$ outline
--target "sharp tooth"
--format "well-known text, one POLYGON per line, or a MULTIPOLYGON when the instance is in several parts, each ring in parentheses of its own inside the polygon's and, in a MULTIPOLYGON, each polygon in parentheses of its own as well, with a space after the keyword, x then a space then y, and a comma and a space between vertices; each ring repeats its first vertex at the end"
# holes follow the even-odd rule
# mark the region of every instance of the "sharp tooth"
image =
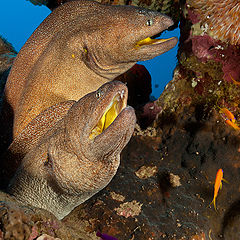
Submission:
POLYGON ((122 99, 124 96, 125 91, 123 90, 122 89, 120 96, 122 99))

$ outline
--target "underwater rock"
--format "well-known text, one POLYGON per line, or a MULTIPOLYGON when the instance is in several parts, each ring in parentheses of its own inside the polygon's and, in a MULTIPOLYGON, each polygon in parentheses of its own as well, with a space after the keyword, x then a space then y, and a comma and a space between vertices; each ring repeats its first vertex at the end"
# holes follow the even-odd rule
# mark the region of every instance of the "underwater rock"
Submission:
POLYGON ((45 5, 50 1, 46 0, 26 0, 29 1, 35 5, 42 6, 40 5, 45 5))
POLYGON ((13 47, 7 40, 0 36, 0 74, 1 74, 5 71, 12 65, 13 61, 17 54, 17 53, 13 47))
POLYGON ((239 223, 240 225, 240 201, 236 201, 228 210, 224 217, 223 224, 222 223, 223 229, 223 235, 225 240, 229 240, 238 239, 240 238, 239 223))
MULTIPOLYGON (((12 64, 15 57, 16 57, 17 53, 13 47, 7 40, 0 36, 0 96, 2 96, 3 91, 5 84, 9 71, 9 69, 12 64)), ((2 101, 1 98, 0 101, 2 101)))
MULTIPOLYGON (((2 108, 3 98, 3 93, 5 85, 10 69, 11 66, 17 54, 17 53, 13 47, 7 40, 0 36, 0 112, 2 108)), ((3 150, 5 150, 8 145, 8 143, 6 140, 5 135, 11 135, 7 133, 6 134, 7 128, 4 127, 4 123, 3 118, 8 119, 8 116, 0 116, 1 127, 0 130, 0 156, 3 150)))
MULTIPOLYGON (((177 24, 179 20, 179 10, 180 4, 178 0, 134 0, 130 1, 126 0, 96 0, 96 1, 104 4, 119 5, 129 5, 143 7, 147 9, 159 11, 160 12, 167 15, 172 18, 175 24, 174 23, 174 28, 177 27, 177 24)), ((70 0, 27 0, 33 3, 35 5, 45 5, 50 9, 52 10, 65 3, 65 2, 72 1, 70 0)))
POLYGON ((65 224, 58 220, 51 214, 44 210, 35 208, 30 206, 24 206, 18 203, 12 198, 8 195, 0 191, 0 239, 9 240, 30 240, 37 239, 41 240, 46 239, 52 240, 55 239, 68 240, 66 239, 79 240, 97 240, 98 238, 92 234, 84 234, 84 224, 79 225, 78 233, 72 230, 70 226, 65 226, 65 224))
POLYGON ((167 239, 211 239, 222 239, 218 236, 224 236, 231 233, 231 229, 236 229, 239 219, 238 211, 230 211, 239 200, 239 187, 240 177, 238 173, 240 166, 240 133, 224 123, 221 115, 216 108, 212 109, 197 98, 193 89, 176 69, 174 79, 158 100, 157 103, 163 110, 153 124, 156 131, 156 137, 134 136, 124 150, 121 156, 121 164, 118 172, 110 184, 95 196, 74 210, 70 215, 65 218, 64 222, 71 224, 73 220, 77 222, 87 221, 92 222, 88 229, 89 233, 98 230, 120 239, 137 239, 141 240, 150 239, 156 240, 167 239), (209 205, 213 198, 214 184, 216 173, 219 168, 223 168, 224 176, 231 184, 224 184, 217 197, 216 202, 217 212, 209 205), (141 206, 138 214, 131 216, 132 209, 123 207, 133 201, 141 206), (120 198, 113 197, 112 192, 124 197, 120 198), (122 207, 122 211, 113 211, 122 207), (221 225, 224 221, 225 227, 221 225))

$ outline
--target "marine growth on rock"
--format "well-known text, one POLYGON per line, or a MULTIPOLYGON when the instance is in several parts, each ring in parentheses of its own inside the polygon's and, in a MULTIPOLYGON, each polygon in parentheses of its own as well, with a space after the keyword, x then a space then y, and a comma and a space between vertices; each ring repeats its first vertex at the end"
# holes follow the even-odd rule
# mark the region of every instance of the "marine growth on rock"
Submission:
POLYGON ((204 28, 207 33, 212 37, 221 41, 229 43, 233 45, 239 45, 240 43, 240 2, 237 0, 187 0, 187 8, 192 8, 199 14, 198 17, 200 20, 201 28, 204 28))

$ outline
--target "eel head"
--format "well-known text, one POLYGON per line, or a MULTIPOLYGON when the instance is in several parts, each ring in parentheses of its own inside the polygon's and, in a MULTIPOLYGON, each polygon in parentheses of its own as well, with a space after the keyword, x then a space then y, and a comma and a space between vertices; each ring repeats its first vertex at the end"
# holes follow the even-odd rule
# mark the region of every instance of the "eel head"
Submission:
MULTIPOLYGON (((71 29, 70 39, 67 44, 76 57, 81 51, 82 55, 81 58, 88 67, 99 75, 110 79, 114 78, 127 70, 137 62, 151 59, 173 48, 177 43, 177 38, 173 37, 168 39, 153 39, 159 34, 173 25, 173 21, 168 17, 158 12, 142 8, 130 6, 102 5, 93 1, 86 1, 82 0, 86 6, 91 4, 91 8, 86 8, 86 15, 84 18, 84 31, 79 31, 79 29, 83 29, 83 25, 77 24, 73 25, 66 30, 67 33, 71 29)), ((83 7, 80 3, 81 13, 83 13, 83 7)), ((80 22, 75 19, 74 23, 80 22)), ((72 6, 71 2, 67 5, 72 6)))
POLYGON ((66 127, 69 136, 73 145, 76 144, 74 147, 74 151, 79 152, 84 152, 85 157, 94 161, 99 161, 99 159, 106 159, 106 156, 110 157, 119 155, 122 150, 128 142, 133 132, 135 126, 136 120, 134 109, 127 105, 128 90, 125 84, 117 81, 113 81, 105 84, 96 91, 88 94, 81 99, 76 103, 73 106, 70 110, 68 115, 66 127), (72 141, 74 139, 77 141, 72 141))
POLYGON ((173 22, 169 17, 158 12, 136 7, 124 6, 105 6, 105 18, 107 22, 99 28, 98 32, 94 31, 89 34, 92 43, 88 42, 88 37, 84 36, 88 44, 93 44, 95 45, 89 48, 89 61, 94 60, 100 67, 104 65, 109 67, 114 64, 121 64, 146 60, 151 59, 173 48, 177 43, 177 37, 172 37, 168 39, 154 39, 164 31, 174 24, 173 22), (92 55, 90 54, 93 49, 92 55))
POLYGON ((103 84, 97 91, 89 93, 73 104, 65 116, 54 125, 24 157, 21 164, 11 182, 8 188, 8 192, 13 195, 21 202, 45 209, 51 212, 60 220, 69 213, 77 206, 88 199, 106 186, 111 180, 116 173, 120 162, 120 153, 128 142, 134 130, 136 119, 135 113, 132 107, 127 106, 127 89, 126 85, 117 81, 103 84))

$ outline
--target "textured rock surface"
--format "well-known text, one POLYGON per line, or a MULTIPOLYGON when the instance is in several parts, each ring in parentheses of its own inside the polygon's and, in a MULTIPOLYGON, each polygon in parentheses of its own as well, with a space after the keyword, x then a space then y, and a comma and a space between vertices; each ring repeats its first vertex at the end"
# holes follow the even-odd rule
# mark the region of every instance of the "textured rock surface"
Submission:
MULTIPOLYGON (((2 94, 5 83, 9 70, 9 69, 12 64, 15 57, 17 53, 14 49, 12 45, 5 40, 5 39, 0 36, 0 96, 2 96, 2 94)), ((1 103, 1 99, 0 101, 1 103)))
MULTIPOLYGON (((179 0, 131 0, 133 1, 125 0, 97 0, 97 1, 105 4, 120 5, 130 5, 144 7, 148 9, 155 10, 156 10, 169 16, 173 19, 176 25, 179 19, 179 4, 180 6, 179 0)), ((31 2, 35 5, 45 5, 52 10, 56 8, 58 6, 70 0, 28 0, 31 2)))
POLYGON ((84 233, 84 224, 78 225, 78 231, 74 231, 71 227, 66 225, 59 221, 51 214, 46 211, 28 206, 23 206, 19 204, 13 199, 4 193, 0 192, 0 239, 9 240, 20 240, 47 239, 51 240, 56 239, 70 239, 87 240, 85 239, 93 240, 98 239, 90 234, 84 233))

